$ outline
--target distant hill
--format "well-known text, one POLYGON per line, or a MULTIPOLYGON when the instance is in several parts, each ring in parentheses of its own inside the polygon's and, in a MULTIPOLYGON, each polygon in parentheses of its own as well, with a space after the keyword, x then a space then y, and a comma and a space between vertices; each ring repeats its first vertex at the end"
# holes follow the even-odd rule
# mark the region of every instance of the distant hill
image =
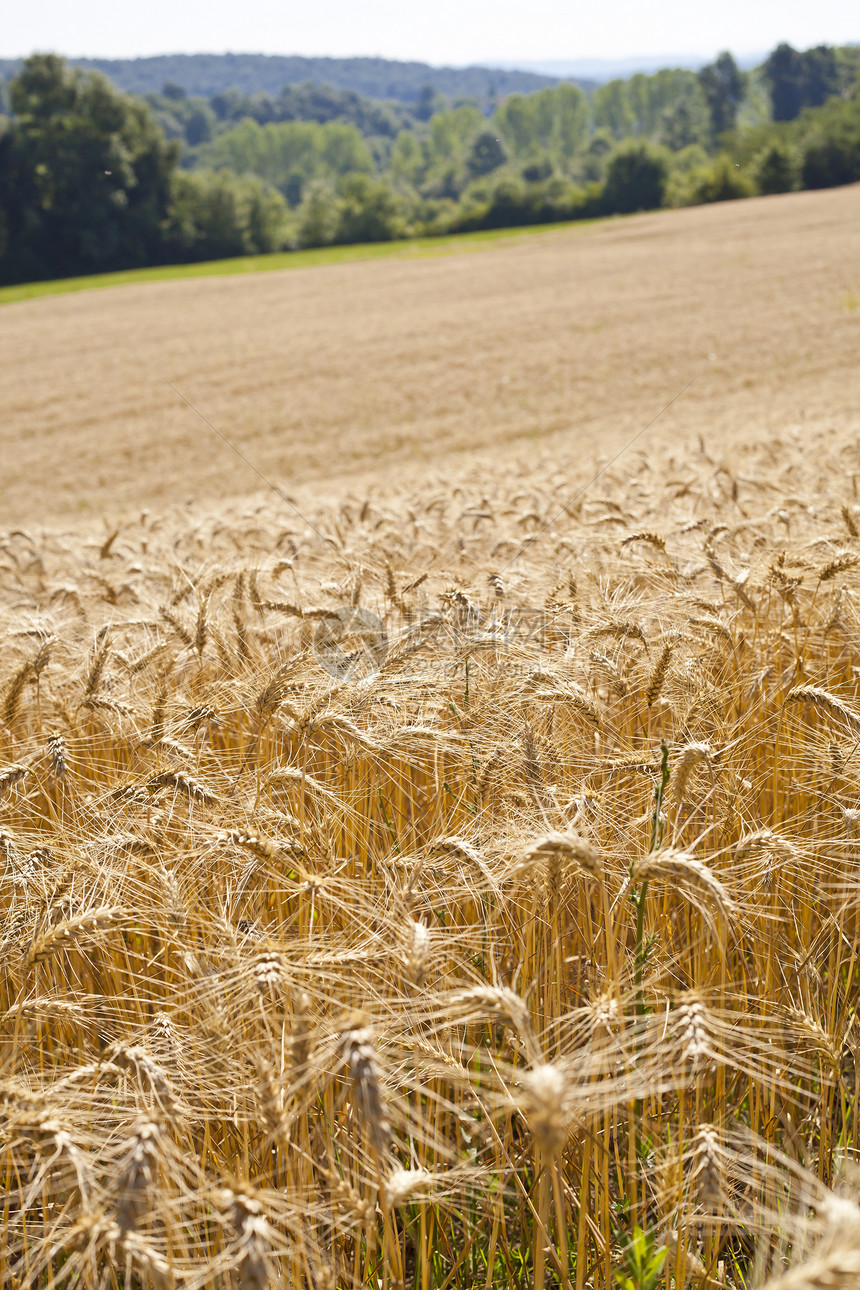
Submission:
MULTIPOLYGON (((233 88, 246 93, 264 92, 276 96, 286 84, 314 83, 357 92, 370 98, 399 100, 405 103, 416 103, 426 86, 450 98, 473 97, 483 102, 518 92, 528 93, 557 84, 560 77, 515 69, 479 67, 435 67, 421 62, 402 62, 378 58, 333 59, 253 54, 177 54, 125 60, 93 59, 68 60, 75 66, 100 71, 122 90, 140 94, 159 92, 167 81, 182 86, 189 95, 210 96, 233 88)), ((13 76, 21 60, 0 60, 0 78, 13 76)), ((594 82, 578 79, 583 88, 589 88, 594 82)))
MULTIPOLYGON (((680 68, 696 71, 709 62, 710 58, 703 55, 677 53, 648 57, 637 57, 618 59, 605 59, 589 58, 566 60, 527 61, 501 64, 510 69, 515 68, 557 78, 572 79, 580 83, 591 81, 602 83, 618 78, 626 79, 637 73, 650 75, 667 68, 680 68)), ((737 64, 743 69, 750 69, 760 64, 767 55, 763 52, 736 57, 737 64)))

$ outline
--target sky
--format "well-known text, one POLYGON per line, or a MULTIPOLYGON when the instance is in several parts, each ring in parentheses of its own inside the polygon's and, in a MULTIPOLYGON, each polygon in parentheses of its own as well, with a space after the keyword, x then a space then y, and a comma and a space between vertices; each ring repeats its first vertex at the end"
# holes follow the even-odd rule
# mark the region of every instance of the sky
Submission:
POLYGON ((344 57, 365 55, 455 65, 562 59, 711 55, 728 48, 737 56, 766 51, 785 39, 800 49, 821 43, 860 41, 860 16, 854 0, 721 0, 717 5, 681 0, 521 0, 333 0, 317 4, 284 0, 148 0, 143 4, 105 0, 31 0, 6 4, 0 29, 0 57, 13 58, 48 49, 71 57, 134 57, 161 53, 244 52, 344 57))

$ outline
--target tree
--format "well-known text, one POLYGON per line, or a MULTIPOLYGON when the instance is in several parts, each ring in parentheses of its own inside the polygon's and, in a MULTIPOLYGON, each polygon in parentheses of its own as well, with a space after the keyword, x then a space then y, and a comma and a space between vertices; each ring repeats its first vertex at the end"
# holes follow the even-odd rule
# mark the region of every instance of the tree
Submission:
POLYGON ((607 213, 631 213, 636 211, 657 209, 663 204, 669 172, 669 165, 665 153, 644 142, 632 141, 618 147, 609 160, 603 192, 603 204, 607 213))
POLYGON ((649 133, 650 118, 650 77, 640 72, 633 75, 625 83, 626 96, 632 118, 632 128, 629 132, 635 136, 641 136, 649 133))
POLYGON ((543 182, 550 178, 554 172, 552 158, 545 152, 538 155, 521 168, 520 174, 527 183, 538 183, 543 182))
POLYGON ((414 126, 414 120, 406 107, 376 102, 350 90, 338 90, 327 85, 305 84, 285 85, 274 103, 275 119, 279 121, 314 121, 320 123, 336 121, 354 124, 365 137, 379 136, 393 140, 407 121, 414 126))
POLYGON ((342 186, 339 218, 335 240, 342 243, 353 243, 386 241, 396 237, 403 230, 398 200, 387 184, 362 174, 356 174, 348 177, 342 186))
POLYGON ((190 147, 195 147, 210 141, 213 127, 212 113, 208 107, 198 103, 192 106, 186 117, 184 129, 185 138, 190 147))
POLYGON ((485 130, 478 134, 473 142, 467 158, 466 165, 469 176, 474 179, 491 173, 505 164, 509 158, 503 143, 492 130, 485 130))
POLYGON ((722 52, 714 62, 703 67, 697 75, 709 111, 712 139, 716 140, 724 133, 735 128, 738 109, 744 97, 746 78, 729 52, 722 52))
POLYGON ((538 109, 545 102, 551 117, 549 140, 550 152, 558 157, 562 164, 569 168, 576 154, 587 137, 589 112, 588 102, 582 90, 572 83, 564 83, 555 89, 540 91, 532 97, 538 102, 538 109))
POLYGON ((692 176, 689 192, 689 201, 694 204, 714 203, 748 197, 754 194, 754 186, 750 180, 726 154, 721 153, 700 172, 692 176))
POLYGON ((244 96, 237 89, 229 89, 214 95, 210 99, 210 105, 219 121, 236 120, 242 115, 242 108, 244 101, 244 96))
POLYGON ((838 94, 843 77, 837 51, 831 47, 822 45, 799 53, 790 44, 782 43, 773 50, 762 67, 762 73, 769 86, 773 119, 780 122, 791 121, 798 117, 803 108, 821 106, 830 98, 838 94))
POLYGON ((594 92, 592 100, 593 115, 596 127, 608 130, 618 140, 626 137, 633 133, 635 121, 627 90, 627 82, 622 79, 615 79, 598 87, 594 92))
POLYGON ((12 133, 0 124, 0 281, 3 281, 4 261, 8 250, 11 234, 11 222, 15 204, 16 173, 14 169, 15 161, 12 143, 12 133))
POLYGON ((802 56, 790 44, 783 42, 772 51, 762 66, 762 73, 769 86, 773 119, 779 123, 794 120, 799 114, 804 104, 803 67, 802 56))
POLYGON ((495 114, 494 121, 514 156, 518 158, 525 158, 532 154, 540 143, 534 124, 533 117, 528 100, 525 95, 518 94, 508 97, 495 114))
MULTIPOLYGON (((707 109, 697 75, 690 70, 669 68, 661 70, 647 78, 646 113, 642 131, 653 138, 661 131, 668 116, 679 106, 683 106, 703 132, 707 125, 707 109)), ((686 143, 680 146, 690 146, 686 143)))
POLYGON ((807 140, 804 147, 802 167, 803 188, 818 189, 856 183, 860 178, 860 122, 854 122, 844 119, 818 129, 807 140))
POLYGON ((575 85, 565 83, 553 89, 544 90, 528 96, 514 95, 503 103, 493 118, 494 125, 516 159, 522 162, 545 154, 565 169, 569 169, 587 134, 589 110, 585 94, 575 85))
POLYGON ((708 112, 700 86, 695 81, 662 111, 658 135, 660 142, 675 152, 692 145, 706 142, 709 121, 708 112))
POLYGON ((841 78, 839 61, 835 49, 829 46, 821 45, 808 50, 802 55, 803 67, 804 106, 812 107, 821 106, 830 98, 839 93, 841 78))
POLYGON ((431 85, 423 85, 420 90, 414 110, 414 114, 419 121, 428 122, 437 111, 444 110, 444 105, 437 93, 431 85))
POLYGON ((7 282, 140 266, 158 261, 162 242, 162 226, 168 211, 171 181, 178 159, 178 145, 166 142, 146 105, 120 94, 102 76, 73 71, 56 55, 37 55, 27 59, 11 86, 10 97, 13 116, 5 143, 3 208, 6 228, 6 249, 0 272, 7 282))
POLYGON ((204 163, 216 169, 229 169, 239 174, 254 174, 281 190, 292 200, 302 185, 316 179, 335 181, 351 173, 372 173, 373 160, 365 142, 354 126, 341 123, 285 122, 260 125, 253 119, 245 119, 215 139, 200 155, 204 163))
POLYGON ((283 245, 286 225, 287 209, 284 199, 275 189, 252 176, 241 177, 225 172, 179 172, 175 177, 171 207, 165 230, 165 247, 168 258, 182 262, 224 258, 275 251, 283 245))
POLYGON ((430 131, 427 147, 428 158, 431 169, 437 166, 457 165, 464 162, 474 139, 486 124, 480 110, 467 105, 434 115, 430 122, 430 131))
POLYGON ((413 132, 404 130, 398 134, 391 151, 390 162, 391 170, 395 179, 413 184, 418 182, 423 172, 425 164, 424 151, 419 140, 413 132))
POLYGON ((753 160, 753 174, 759 193, 766 195, 795 191, 800 186, 801 174, 801 158, 796 148, 786 142, 777 140, 760 151, 753 160))
POLYGON ((579 178, 586 182, 599 182, 604 178, 607 162, 613 150, 613 141, 609 132, 606 128, 595 131, 581 157, 579 168, 579 178))
POLYGON ((333 188, 323 181, 313 181, 305 194, 299 211, 298 240, 301 247, 316 247, 328 245, 334 242, 337 232, 340 215, 340 202, 333 188))

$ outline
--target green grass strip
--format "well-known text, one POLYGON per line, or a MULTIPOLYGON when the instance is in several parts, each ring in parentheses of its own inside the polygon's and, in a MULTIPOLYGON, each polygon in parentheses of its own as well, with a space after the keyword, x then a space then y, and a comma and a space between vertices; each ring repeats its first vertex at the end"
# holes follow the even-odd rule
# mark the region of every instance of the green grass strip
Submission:
POLYGON ((595 219, 573 221, 377 243, 337 246, 187 264, 169 265, 0 287, 0 305, 47 296, 114 286, 249 273, 256 273, 372 259, 399 257, 423 257, 480 249, 499 240, 531 235, 595 223, 595 219))

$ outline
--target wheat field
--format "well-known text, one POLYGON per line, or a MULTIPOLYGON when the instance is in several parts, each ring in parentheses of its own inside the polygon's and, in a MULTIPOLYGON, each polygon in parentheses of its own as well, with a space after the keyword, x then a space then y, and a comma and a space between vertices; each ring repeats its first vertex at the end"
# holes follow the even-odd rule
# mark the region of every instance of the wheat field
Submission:
POLYGON ((860 323, 860 187, 640 215, 481 245, 474 252, 359 262, 255 275, 119 287, 0 306, 0 450, 4 465, 0 523, 56 522, 250 493, 258 483, 164 383, 168 380, 284 490, 340 491, 358 477, 413 476, 449 458, 455 471, 463 454, 583 448, 590 453, 620 445, 692 381, 666 423, 676 435, 770 434, 810 419, 849 428, 860 400, 857 354, 860 323))
MULTIPOLYGON (((857 964, 860 941, 860 520, 858 447, 849 373, 834 417, 790 422, 788 400, 825 401, 836 368, 823 368, 817 396, 810 370, 750 427, 730 391, 708 427, 704 394, 696 393, 698 427, 657 426, 613 463, 589 462, 575 433, 532 449, 449 453, 436 464, 304 488, 297 511, 269 492, 226 498, 218 480, 196 504, 48 525, 34 481, 27 518, 2 531, 0 726, 0 1171, 0 1281, 10 1286, 295 1288, 653 1290, 664 1287, 853 1287, 860 1275, 857 964)), ((856 319, 847 307, 808 352, 839 356, 856 319)), ((484 273, 490 251, 462 259, 458 271, 484 273)), ((125 497, 140 504, 147 482, 128 474, 125 497)))

